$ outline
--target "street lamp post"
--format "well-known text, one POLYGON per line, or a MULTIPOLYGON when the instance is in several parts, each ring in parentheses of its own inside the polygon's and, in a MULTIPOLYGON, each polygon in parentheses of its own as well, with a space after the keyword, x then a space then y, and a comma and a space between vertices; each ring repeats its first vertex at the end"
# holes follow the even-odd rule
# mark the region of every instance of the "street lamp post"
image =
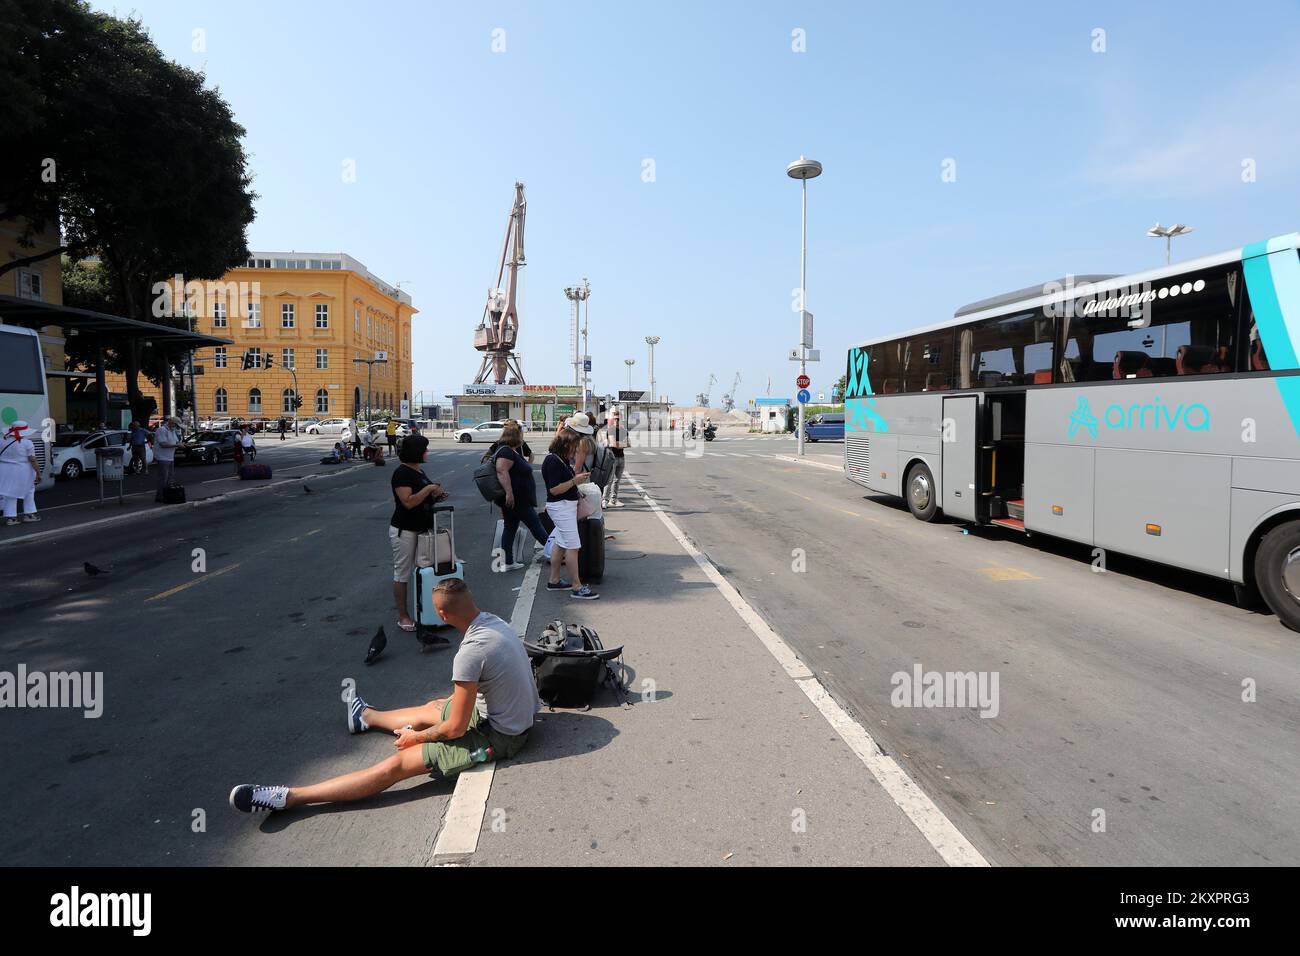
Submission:
POLYGON ((632 368, 635 363, 635 358, 628 358, 624 360, 627 367, 628 377, 628 391, 631 392, 632 388, 632 368))
POLYGON ((650 397, 651 402, 657 402, 657 398, 656 385, 654 375, 654 348, 661 340, 661 336, 647 336, 645 340, 649 347, 649 366, 648 371, 649 375, 650 397))
POLYGON ((372 390, 372 373, 374 364, 387 364, 387 359, 375 359, 353 358, 353 364, 367 364, 368 370, 366 408, 366 421, 368 426, 371 416, 372 390))
MULTIPOLYGON (((804 339, 804 315, 807 310, 806 291, 807 215, 807 180, 819 176, 822 171, 822 165, 818 162, 801 156, 799 160, 791 163, 787 168, 787 175, 792 178, 801 180, 802 204, 801 273, 799 304, 800 314, 799 353, 800 357, 800 375, 806 375, 807 351, 804 339)), ((797 452, 800 457, 804 455, 805 404, 799 401, 798 410, 797 441, 797 452)))
POLYGON ((1166 265, 1171 264, 1171 246, 1172 238, 1188 234, 1195 229, 1182 223, 1177 223, 1170 227, 1162 227, 1158 221, 1147 233, 1147 237, 1166 238, 1166 265))

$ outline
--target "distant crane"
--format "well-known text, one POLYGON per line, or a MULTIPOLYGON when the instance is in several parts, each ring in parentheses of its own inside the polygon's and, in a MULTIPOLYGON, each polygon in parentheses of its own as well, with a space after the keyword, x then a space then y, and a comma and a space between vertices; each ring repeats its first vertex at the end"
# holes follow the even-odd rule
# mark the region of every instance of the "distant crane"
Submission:
POLYGON ((709 407, 711 388, 717 381, 716 375, 710 373, 709 380, 705 390, 697 396, 697 404, 705 408, 709 407))
POLYGON ((737 370, 730 392, 723 396, 723 409, 727 412, 731 412, 735 406, 737 388, 741 380, 741 374, 737 370))
POLYGON ((514 350, 518 337, 518 270, 525 265, 524 244, 524 231, 526 208, 523 183, 516 181, 514 202, 510 213, 495 286, 489 290, 483 317, 475 331, 474 347, 485 354, 473 384, 485 384, 490 371, 496 384, 505 384, 510 372, 512 385, 525 383, 519 359, 514 350), (506 280, 504 291, 501 284, 504 276, 506 280))

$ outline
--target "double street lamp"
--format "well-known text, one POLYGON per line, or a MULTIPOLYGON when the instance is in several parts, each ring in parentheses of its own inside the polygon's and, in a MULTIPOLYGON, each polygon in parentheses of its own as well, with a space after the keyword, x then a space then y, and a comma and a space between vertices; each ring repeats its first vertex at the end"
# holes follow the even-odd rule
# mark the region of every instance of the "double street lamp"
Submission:
POLYGON ((1162 227, 1158 221, 1147 233, 1147 237, 1166 238, 1166 265, 1171 264, 1171 246, 1172 238, 1189 234, 1194 228, 1178 222, 1171 227, 1162 227))
POLYGON ((372 373, 374 364, 387 364, 387 358, 375 359, 353 358, 353 364, 366 364, 368 368, 367 390, 366 403, 366 422, 368 425, 371 417, 372 383, 372 373))

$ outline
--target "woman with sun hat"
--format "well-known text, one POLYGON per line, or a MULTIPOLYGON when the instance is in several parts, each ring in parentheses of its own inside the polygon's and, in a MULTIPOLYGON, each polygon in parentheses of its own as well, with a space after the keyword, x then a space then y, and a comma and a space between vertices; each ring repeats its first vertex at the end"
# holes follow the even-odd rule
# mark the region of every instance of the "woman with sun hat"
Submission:
POLYGON ((35 500, 35 489, 41 478, 34 445, 25 435, 29 428, 27 421, 15 421, 9 429, 0 436, 0 498, 3 502, 3 513, 5 526, 18 525, 17 508, 19 500, 23 502, 23 522, 34 522, 39 520, 35 500))

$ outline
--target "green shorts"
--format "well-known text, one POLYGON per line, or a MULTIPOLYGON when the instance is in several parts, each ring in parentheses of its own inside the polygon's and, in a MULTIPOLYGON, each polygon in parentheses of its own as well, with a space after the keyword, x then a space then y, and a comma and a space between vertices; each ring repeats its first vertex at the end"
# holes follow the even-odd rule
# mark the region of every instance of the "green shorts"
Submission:
MULTIPOLYGON (((422 744, 422 756, 427 769, 438 772, 445 778, 454 776, 474 765, 471 753, 481 748, 492 747, 492 760, 512 757, 522 750, 528 739, 528 731, 512 736, 503 734, 495 730, 488 721, 481 716, 476 705, 472 710, 470 721, 465 734, 453 740, 422 744)), ((451 702, 449 697, 442 708, 442 720, 447 720, 451 702)))

